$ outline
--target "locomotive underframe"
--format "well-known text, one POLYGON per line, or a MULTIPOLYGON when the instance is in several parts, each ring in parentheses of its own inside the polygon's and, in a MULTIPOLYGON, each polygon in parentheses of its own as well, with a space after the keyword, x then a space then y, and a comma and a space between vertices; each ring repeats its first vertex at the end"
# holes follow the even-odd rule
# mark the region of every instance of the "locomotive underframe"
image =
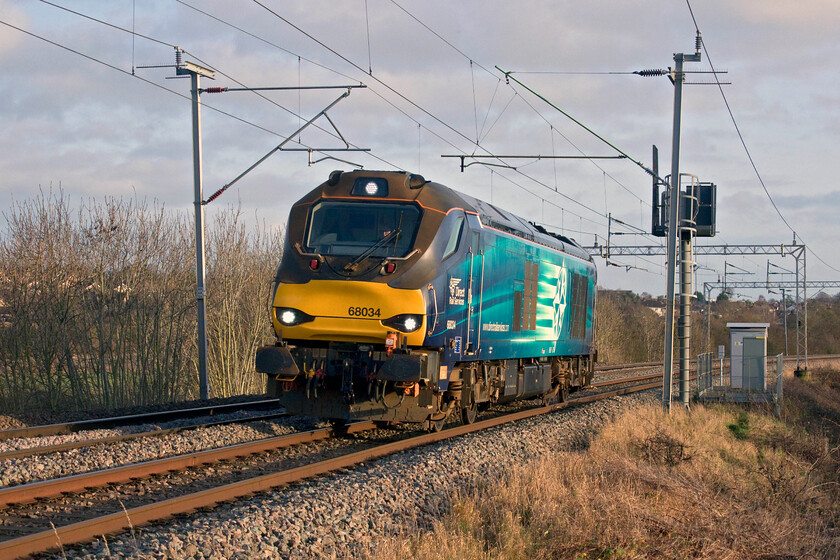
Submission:
POLYGON ((259 352, 289 352, 299 371, 293 375, 268 375, 268 394, 279 399, 288 412, 344 421, 367 420, 390 422, 440 422, 453 412, 462 411, 519 400, 541 397, 547 402, 564 401, 568 393, 588 384, 592 377, 594 360, 592 356, 541 356, 537 358, 459 362, 452 364, 441 363, 442 348, 398 348, 389 353, 383 345, 348 343, 314 343, 307 341, 296 345, 292 340, 289 344, 262 348, 259 352))

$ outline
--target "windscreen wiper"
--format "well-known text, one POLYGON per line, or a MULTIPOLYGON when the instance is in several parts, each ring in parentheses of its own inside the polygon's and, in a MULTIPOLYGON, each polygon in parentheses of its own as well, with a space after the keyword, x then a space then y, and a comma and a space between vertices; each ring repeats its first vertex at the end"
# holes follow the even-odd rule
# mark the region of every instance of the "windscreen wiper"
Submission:
POLYGON ((402 229, 395 229, 377 242, 353 260, 344 266, 344 270, 348 272, 354 272, 359 264, 381 247, 394 240, 400 235, 402 229))

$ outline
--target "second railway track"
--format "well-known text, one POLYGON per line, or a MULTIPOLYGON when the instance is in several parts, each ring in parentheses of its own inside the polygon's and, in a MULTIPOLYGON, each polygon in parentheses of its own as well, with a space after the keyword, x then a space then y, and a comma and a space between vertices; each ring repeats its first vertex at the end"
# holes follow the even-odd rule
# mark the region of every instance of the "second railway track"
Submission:
POLYGON ((260 399, 260 400, 162 411, 92 419, 72 421, 46 425, 33 426, 0 430, 0 441, 18 438, 29 438, 43 436, 67 434, 87 430, 104 429, 130 425, 165 422, 173 420, 225 414, 238 411, 275 409, 279 406, 277 399, 260 399))
POLYGON ((288 416, 284 413, 271 413, 212 421, 205 421, 169 428, 158 428, 146 431, 107 436, 96 436, 53 444, 28 446, 14 449, 8 449, 0 451, 0 461, 7 459, 19 458, 65 451, 98 445, 110 444, 148 437, 160 437, 194 429, 240 423, 272 420, 288 416))

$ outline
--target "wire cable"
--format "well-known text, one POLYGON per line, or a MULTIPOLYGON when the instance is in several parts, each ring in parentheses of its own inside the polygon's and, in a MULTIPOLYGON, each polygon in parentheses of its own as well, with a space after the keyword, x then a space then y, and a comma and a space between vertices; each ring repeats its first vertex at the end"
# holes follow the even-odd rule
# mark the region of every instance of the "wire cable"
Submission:
MULTIPOLYGON (((267 6, 259 0, 251 0, 256 4, 297 31, 316 43, 351 66, 364 73, 364 69, 356 63, 315 37, 298 26, 274 10, 267 6)), ((370 77, 384 87, 452 132, 471 143, 475 143, 468 136, 415 102, 410 99, 405 95, 389 85, 375 76, 370 77)))
POLYGON ((607 140, 602 136, 558 106, 550 101, 544 96, 523 83, 519 80, 512 76, 512 72, 506 72, 497 66, 495 67, 508 78, 513 80, 522 87, 568 118, 602 142, 638 166, 653 177, 653 171, 648 168, 640 161, 634 158, 607 140))
POLYGON ((367 41, 368 59, 369 67, 368 74, 372 76, 372 60, 371 51, 370 32, 369 17, 368 4, 368 0, 365 0, 365 11, 366 29, 367 41))
MULTIPOLYGON (((162 86, 135 74, 131 74, 120 68, 65 46, 11 25, 6 24, 32 36, 91 60, 99 63, 141 80, 171 93, 173 93, 187 100, 191 101, 191 97, 187 96, 169 88, 162 86)), ((246 31, 204 11, 196 8, 188 4, 182 0, 175 1, 206 16, 277 48, 292 55, 299 56, 273 43, 246 31)), ((134 33, 130 30, 73 10, 71 10, 46 0, 40 0, 47 4, 109 27, 128 33, 134 33)), ((202 105, 209 109, 230 117, 281 138, 286 139, 283 135, 219 109, 205 103, 202 105)), ((233 81, 241 86, 246 87, 243 83, 213 66, 194 54, 184 50, 184 52, 190 55, 204 65, 233 81)), ((254 92, 255 94, 287 112, 299 118, 301 117, 289 109, 271 100, 258 92, 254 92)), ((176 45, 140 34, 136 35, 156 43, 160 44, 173 48, 178 48, 176 45)), ((377 92, 373 92, 379 97, 387 102, 406 116, 421 126, 421 124, 377 92)), ((368 154, 372 157, 392 167, 402 170, 401 167, 386 160, 374 154, 368 154)), ((457 150, 459 148, 427 127, 424 127, 437 137, 457 150)), ((447 124, 416 104, 413 104, 443 124, 447 124)), ((308 59, 304 59, 322 68, 334 71, 326 66, 315 62, 308 59)), ((411 103, 414 103, 403 96, 376 78, 375 79, 411 103)), ((335 134, 315 124, 314 126, 331 135, 338 138, 335 134)), ((345 58, 349 62, 359 70, 364 71, 359 66, 354 64, 345 58)), ((336 72, 337 73, 352 80, 352 77, 336 72)), ((307 148, 311 148, 303 144, 299 144, 307 148)), ((448 127, 457 132, 453 127, 448 127)), ((325 45, 316 40, 320 44, 325 45)))
POLYGON ((208 12, 194 6, 182 0, 174 0, 178 3, 189 9, 201 14, 222 24, 281 51, 301 59, 313 65, 350 80, 354 80, 354 78, 311 59, 299 55, 277 44, 226 21, 208 12))
MULTIPOLYGON (((725 106, 741 144, 756 176, 766 196, 779 217, 792 233, 796 236, 796 231, 782 214, 780 210, 769 191, 760 173, 742 134, 733 112, 718 77, 708 50, 705 39, 702 39, 702 47, 708 61, 725 106)), ((840 269, 829 264, 816 253, 813 250, 800 235, 799 237, 802 244, 808 247, 808 251, 823 264, 835 272, 840 272, 840 269)), ((699 27, 689 0, 685 0, 697 33, 700 33, 699 27)))
POLYGON ((638 72, 630 71, 557 71, 517 71, 509 73, 514 74, 550 75, 630 75, 635 74, 638 72))
MULTIPOLYGON (((356 78, 309 58, 298 55, 269 40, 230 23, 208 12, 195 7, 191 5, 183 0, 174 0, 180 4, 218 22, 255 39, 267 45, 286 53, 297 57, 309 63, 348 79, 356 81, 356 78)), ((425 129, 431 134, 443 142, 457 150, 459 148, 437 133, 433 130, 425 126, 375 89, 370 88, 370 84, 360 81, 359 84, 369 86, 369 91, 396 110, 404 116, 419 126, 425 129)), ((400 170, 404 170, 403 168, 380 158, 379 159, 388 165, 400 170)), ((363 69, 359 68, 363 73, 367 74, 363 69)), ((326 130, 326 132, 331 134, 331 131, 326 130)))
MULTIPOLYGON (((356 63, 301 28, 274 10, 267 6, 259 0, 252 1, 291 27, 356 69, 364 73, 364 69, 356 63)), ((372 79, 455 134, 474 145, 474 141, 468 136, 445 121, 409 98, 376 76, 371 76, 372 79)), ((570 201, 603 218, 608 218, 596 210, 568 196, 558 193, 570 201)), ((516 172, 541 186, 555 192, 551 187, 540 181, 521 172, 516 172)), ((479 145, 482 150, 492 157, 496 156, 479 145)), ((457 150, 455 145, 432 132, 457 150)), ((535 196, 540 197, 534 193, 517 184, 521 188, 535 196)))
MULTIPOLYGON (((96 22, 130 34, 134 37, 135 36, 141 37, 156 43, 164 45, 173 48, 177 48, 173 44, 140 34, 128 29, 94 18, 83 13, 68 9, 47 0, 42 0, 44 3, 96 22)), ((239 31, 286 52, 293 55, 291 52, 273 43, 255 35, 239 27, 233 25, 205 11, 196 8, 181 0, 175 0, 179 3, 190 9, 194 10, 204 15, 231 27, 239 31)), ((468 140, 470 139, 462 134, 449 124, 438 118, 389 86, 380 80, 377 79, 381 84, 401 97, 434 119, 462 137, 468 140)), ((83 56, 88 59, 105 65, 111 68, 127 74, 127 72, 115 66, 105 63, 104 62, 69 48, 32 33, 27 32, 19 28, 15 28, 21 31, 40 39, 65 49, 78 55, 83 56)), ((216 108, 211 105, 204 105, 209 109, 215 111, 255 127, 259 129, 285 139, 283 135, 260 126, 241 118, 216 108)), ((284 18, 280 17, 280 19, 291 25, 329 50, 348 62, 359 70, 364 71, 360 67, 334 51, 313 37, 312 37, 293 25, 284 18)), ((129 74, 145 82, 180 96, 185 99, 191 99, 185 95, 140 77, 135 74, 129 74)), ((375 92, 379 97, 388 102, 409 118, 418 124, 418 126, 423 126, 421 124, 395 105, 376 92, 375 92)), ((300 118, 296 113, 259 94, 257 94, 287 112, 300 118)), ((243 84, 234 78, 217 69, 214 69, 222 75, 244 87, 244 84, 243 84)), ((537 180, 519 171, 521 175, 534 181, 538 184, 546 188, 550 188, 548 186, 537 180)), ((569 200, 582 206, 588 210, 600 216, 602 215, 593 209, 572 199, 569 200)), ((325 69, 335 72, 336 71, 324 65, 323 65, 308 59, 305 60, 325 69)), ((527 192, 541 199, 543 198, 515 182, 511 181, 512 182, 527 192)), ((374 157, 387 164, 399 169, 399 167, 373 154, 370 154, 374 157)), ((188 53, 203 64, 212 68, 212 66, 198 57, 191 53, 188 53)), ((427 127, 424 127, 439 138, 444 139, 439 135, 427 127)), ((337 72, 336 73, 352 79, 348 75, 337 72)), ((451 142, 445 141, 454 147, 451 142)), ((259 4, 265 8, 261 3, 257 2, 255 3, 259 4)), ((488 132, 492 129, 493 125, 492 124, 488 132)), ((550 202, 554 206, 560 207, 555 204, 550 202)), ((502 175, 505 179, 510 180, 506 177, 502 175)), ((484 123, 481 128, 484 129, 484 123)), ((479 67, 483 68, 480 64, 479 67)), ((298 57, 302 59, 304 57, 298 57)), ((578 216, 582 219, 582 216, 578 216)))
MULTIPOLYGON (((424 22, 401 5, 395 0, 390 1, 412 19, 440 40, 460 55, 469 61, 472 69, 473 64, 474 64, 489 74, 492 75, 498 79, 497 75, 480 64, 474 61, 475 60, 440 34, 424 22)), ((634 193, 627 187, 610 174, 606 175, 622 188, 634 197, 639 200, 644 204, 651 205, 634 193)), ((544 120, 548 121, 535 107, 526 101, 526 104, 538 115, 544 120)), ((578 147, 567 138, 561 134, 580 154, 585 156, 586 154, 578 147)), ((590 160, 602 173, 606 173, 606 171, 598 165, 594 160, 590 160)), ((633 74, 633 72, 608 72, 611 73, 622 73, 633 74)), ((497 70, 505 74, 500 68, 496 67, 497 70)), ((515 89, 511 88, 517 96, 518 94, 515 89)), ((600 214, 600 213, 590 208, 589 210, 600 214)), ((651 172, 642 166, 649 174, 651 172)), ((484 139, 489 133, 488 129, 488 133, 484 135, 484 139)), ((475 93, 474 95, 474 104, 475 102, 475 93)), ((511 105, 509 101, 508 106, 511 105)), ((633 158, 629 158, 633 161, 633 158)), ((606 215, 602 216, 606 218, 606 215)), ((514 96, 511 101, 515 98, 514 96)), ((505 109, 507 109, 506 105, 505 109)), ((489 115, 489 108, 488 113, 489 115)))
MULTIPOLYGON (((27 35, 45 42, 66 51, 111 69, 178 96, 192 103, 192 98, 175 90, 166 87, 116 66, 44 37, 4 21, 0 19, 0 24, 4 25, 27 35)), ((206 103, 202 103, 202 107, 220 114, 229 117, 242 123, 286 140, 288 138, 279 133, 215 107, 206 103)), ((312 149, 304 144, 299 144, 307 148, 312 149)))
MULTIPOLYGON (((130 30, 111 23, 65 7, 46 0, 39 0, 43 3, 106 26, 162 45, 177 49, 176 45, 145 35, 130 30)), ((203 65, 229 79, 243 88, 248 88, 245 84, 187 50, 181 49, 187 54, 194 58, 203 65)), ((279 133, 272 131, 209 105, 202 103, 203 106, 272 134, 285 140, 287 138, 279 133)), ((252 91, 252 93, 302 121, 302 116, 287 108, 257 91, 252 91)), ((215 17, 210 14, 192 7, 181 0, 175 0, 181 4, 217 21, 224 23, 252 37, 262 40, 258 37, 215 17)), ((336 139, 344 141, 346 140, 332 131, 313 123, 313 127, 318 129, 336 139)), ((388 161, 377 155, 368 152, 367 155, 397 169, 405 171, 401 167, 388 161)), ((298 139, 296 143, 308 149, 313 149, 298 139)), ((167 88, 163 88, 190 100, 191 98, 167 88)), ((282 50, 301 59, 302 57, 278 46, 282 50)), ((329 70, 326 66, 320 65, 307 59, 307 61, 329 70)), ((134 68, 132 64, 132 75, 146 82, 134 73, 134 68)), ((360 147, 352 143, 347 143, 354 148, 360 147)), ((348 79, 352 77, 342 75, 348 79)), ((318 150, 312 150, 319 154, 318 150)))

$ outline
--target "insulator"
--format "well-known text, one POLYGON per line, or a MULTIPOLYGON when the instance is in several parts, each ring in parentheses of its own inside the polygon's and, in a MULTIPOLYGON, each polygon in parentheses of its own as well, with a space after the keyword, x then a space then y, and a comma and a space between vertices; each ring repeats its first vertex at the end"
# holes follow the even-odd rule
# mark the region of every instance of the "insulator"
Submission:
POLYGON ((223 87, 209 87, 211 88, 207 88, 203 89, 203 92, 208 93, 221 93, 227 91, 227 88, 223 87))
POLYGON ((175 52, 176 50, 176 66, 177 68, 181 68, 183 66, 183 62, 182 57, 183 51, 179 48, 176 47, 175 52))
POLYGON ((208 198, 203 204, 205 205, 210 203, 213 201, 217 198, 224 192, 225 188, 221 188, 208 198))
POLYGON ((696 51, 698 54, 701 50, 702 42, 701 34, 698 30, 696 37, 696 51))
POLYGON ((645 70, 636 71, 633 73, 643 77, 648 77, 665 75, 669 74, 667 70, 657 69, 643 69, 645 70))

